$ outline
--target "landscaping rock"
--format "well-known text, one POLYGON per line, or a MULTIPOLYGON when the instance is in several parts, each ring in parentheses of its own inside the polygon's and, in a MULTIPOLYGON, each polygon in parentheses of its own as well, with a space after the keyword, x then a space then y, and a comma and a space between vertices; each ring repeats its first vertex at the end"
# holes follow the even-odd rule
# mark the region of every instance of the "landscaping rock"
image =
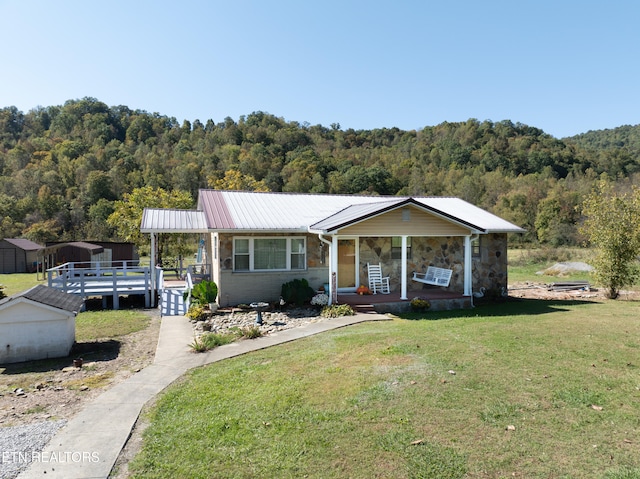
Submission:
POLYGON ((208 332, 223 334, 234 330, 255 327, 259 327, 263 335, 296 327, 309 323, 328 319, 320 316, 320 310, 315 308, 290 308, 280 311, 266 311, 262 313, 263 325, 257 325, 256 322, 257 313, 252 310, 245 310, 234 308, 229 309, 222 309, 204 321, 194 322, 194 333, 196 337, 208 332))

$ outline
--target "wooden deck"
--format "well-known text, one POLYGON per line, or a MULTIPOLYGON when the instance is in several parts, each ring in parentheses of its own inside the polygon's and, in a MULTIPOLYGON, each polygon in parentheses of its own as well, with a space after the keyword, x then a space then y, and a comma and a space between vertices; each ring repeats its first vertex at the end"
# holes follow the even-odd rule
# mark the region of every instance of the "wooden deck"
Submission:
POLYGON ((349 304, 355 309, 362 312, 373 311, 381 313, 386 313, 388 312, 395 313, 411 311, 410 300, 417 297, 431 301, 431 310, 443 310, 471 308, 473 305, 471 297, 438 288, 419 291, 421 292, 407 292, 408 299, 404 300, 400 299, 400 293, 394 292, 387 294, 361 295, 354 293, 338 294, 338 304, 349 304))
POLYGON ((47 270, 48 286, 58 289, 67 293, 80 296, 84 299, 91 297, 102 297, 104 307, 108 297, 112 297, 113 309, 119 309, 119 296, 143 295, 145 299, 145 307, 150 307, 151 303, 152 285, 150 268, 137 266, 137 262, 118 261, 117 263, 107 265, 103 262, 81 262, 67 263, 47 270))

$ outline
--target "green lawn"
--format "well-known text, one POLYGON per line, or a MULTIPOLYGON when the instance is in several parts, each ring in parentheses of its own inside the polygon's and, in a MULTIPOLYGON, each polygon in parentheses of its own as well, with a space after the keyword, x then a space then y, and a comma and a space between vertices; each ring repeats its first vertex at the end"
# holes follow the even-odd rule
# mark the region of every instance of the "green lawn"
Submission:
POLYGON ((37 278, 36 273, 17 273, 15 274, 0 274, 0 285, 4 285, 4 293, 8 296, 25 291, 38 284, 47 284, 46 281, 38 281, 37 278))
POLYGON ((627 301, 595 303, 521 300, 465 311, 425 314, 425 320, 402 319, 352 326, 197 369, 163 394, 148 415, 152 423, 146 431, 143 449, 130 466, 136 478, 190 477, 243 478, 488 478, 511 477, 538 478, 640 478, 640 303, 627 301))

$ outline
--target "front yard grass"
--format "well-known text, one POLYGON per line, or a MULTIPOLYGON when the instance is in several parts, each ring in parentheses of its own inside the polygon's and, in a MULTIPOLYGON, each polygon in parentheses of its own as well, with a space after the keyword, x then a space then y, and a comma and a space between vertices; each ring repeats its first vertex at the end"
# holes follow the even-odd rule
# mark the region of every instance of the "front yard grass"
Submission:
POLYGON ((133 477, 248 478, 494 478, 498 477, 640 479, 640 303, 630 301, 580 302, 521 300, 463 311, 422 314, 427 320, 396 319, 345 328, 196 369, 166 391, 148 413, 149 424, 141 452, 130 465, 133 477))
POLYGON ((141 310, 110 310, 88 311, 79 313, 76 318, 76 342, 86 342, 106 338, 118 338, 141 330, 148 326, 151 318, 141 310))

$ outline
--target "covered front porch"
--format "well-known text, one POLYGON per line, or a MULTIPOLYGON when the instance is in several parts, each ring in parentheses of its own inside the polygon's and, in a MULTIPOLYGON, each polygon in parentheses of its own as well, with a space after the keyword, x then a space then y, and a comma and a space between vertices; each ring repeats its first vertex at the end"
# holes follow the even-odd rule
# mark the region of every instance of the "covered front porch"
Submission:
POLYGON ((431 304, 429 310, 436 311, 459 309, 464 309, 473 307, 472 297, 463 294, 445 290, 438 288, 426 289, 418 293, 415 293, 406 299, 402 299, 401 292, 392 292, 388 294, 362 295, 355 293, 342 293, 338 292, 337 299, 337 304, 348 304, 355 310, 361 312, 394 313, 411 312, 411 299, 417 297, 421 299, 428 300, 431 304))

